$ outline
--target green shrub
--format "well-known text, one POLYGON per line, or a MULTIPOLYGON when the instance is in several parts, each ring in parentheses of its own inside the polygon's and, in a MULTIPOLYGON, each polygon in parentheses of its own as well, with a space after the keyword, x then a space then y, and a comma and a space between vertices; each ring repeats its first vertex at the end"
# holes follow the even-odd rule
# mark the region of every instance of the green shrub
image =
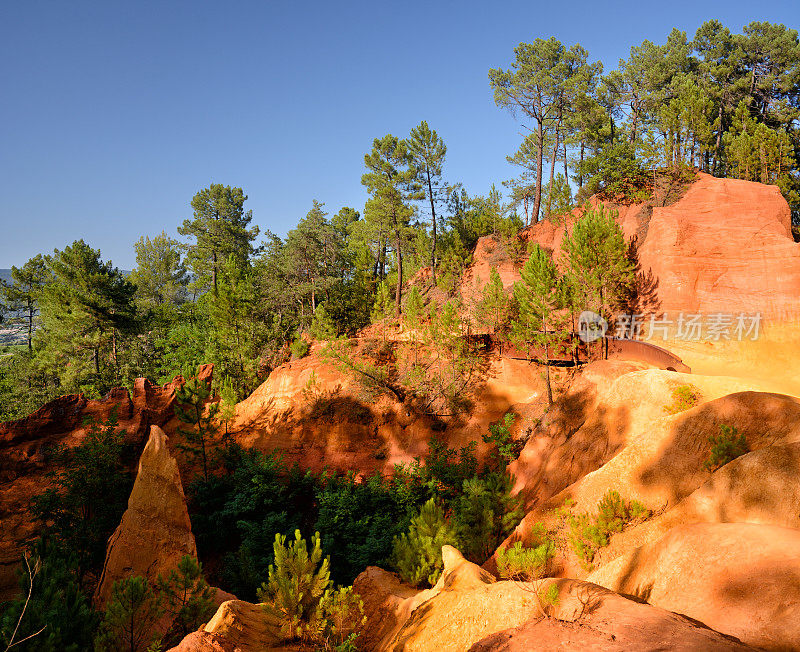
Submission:
POLYGON ((290 346, 290 350, 293 358, 296 359, 300 359, 308 355, 310 349, 310 345, 302 336, 298 336, 292 343, 290 346))
POLYGON ((172 617, 173 621, 163 640, 165 646, 178 645, 183 638, 194 631, 215 612, 213 597, 214 593, 203 577, 201 564, 189 555, 184 555, 178 564, 177 569, 172 570, 166 578, 159 575, 156 582, 158 592, 165 605, 167 613, 172 617))
POLYGON ((331 591, 327 591, 320 602, 320 608, 325 624, 325 629, 322 638, 326 649, 331 649, 340 652, 348 652, 358 650, 354 643, 357 636, 355 630, 366 622, 363 607, 363 602, 358 594, 353 592, 352 585, 331 591))
POLYGON ((672 395, 673 401, 671 405, 665 407, 664 410, 669 414, 675 414, 689 409, 697 405, 702 397, 699 389, 689 384, 674 387, 672 391, 672 395))
POLYGON ((598 512, 594 515, 583 513, 575 514, 572 510, 574 502, 569 500, 565 502, 565 506, 557 512, 567 529, 566 541, 585 567, 590 568, 596 554, 599 549, 608 545, 611 535, 622 531, 631 522, 646 518, 650 515, 650 511, 638 501, 625 502, 617 491, 609 490, 598 503, 598 512))
POLYGON ((515 419, 515 415, 509 412, 504 415, 502 419, 495 424, 489 424, 489 435, 482 435, 482 439, 484 443, 493 443, 497 446, 494 454, 497 460, 498 466, 504 467, 509 462, 515 459, 519 454, 519 448, 517 444, 513 439, 510 431, 515 419))
POLYGON ((539 579, 547 574, 549 563, 555 555, 556 547, 553 538, 549 536, 542 524, 535 524, 531 532, 532 546, 526 547, 519 541, 512 546, 500 550, 497 555, 497 566, 501 578, 529 582, 539 579))
POLYGON ((720 427, 721 433, 717 436, 711 435, 708 439, 711 446, 710 456, 704 463, 704 468, 710 471, 715 471, 726 464, 749 451, 745 435, 739 434, 737 428, 723 424, 720 427))
POLYGON ((524 516, 520 497, 510 495, 514 484, 513 477, 506 473, 492 472, 481 477, 477 476, 463 482, 463 493, 453 501, 453 519, 464 556, 471 561, 478 564, 484 563, 488 558, 516 527, 524 516))
POLYGON ((392 563, 404 581, 414 586, 428 585, 433 586, 439 579, 443 566, 441 551, 443 545, 459 545, 455 530, 448 521, 442 508, 437 505, 433 498, 423 505, 418 516, 414 517, 407 533, 401 535, 394 540, 392 563))
POLYGON ((37 539, 32 546, 30 553, 25 556, 19 575, 20 596, 8 603, 0 604, 0 648, 5 650, 8 645, 16 652, 81 652, 90 648, 99 619, 81 590, 74 570, 77 564, 74 557, 65 556, 59 546, 45 539, 37 539))

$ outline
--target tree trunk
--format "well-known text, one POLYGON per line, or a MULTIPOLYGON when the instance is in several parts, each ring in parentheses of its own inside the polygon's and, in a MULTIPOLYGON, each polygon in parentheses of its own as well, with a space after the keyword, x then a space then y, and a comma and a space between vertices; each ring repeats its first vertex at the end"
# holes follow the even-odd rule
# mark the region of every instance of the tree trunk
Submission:
POLYGON ((537 174, 534 201, 531 222, 538 222, 541 203, 542 185, 542 176, 544 138, 543 123, 542 119, 538 120, 537 135, 537 174))
POLYGON ((394 210, 393 213, 394 217, 396 240, 396 255, 398 267, 398 276, 395 296, 396 306, 396 313, 399 317, 402 311, 401 301, 402 297, 403 271, 403 263, 401 245, 401 236, 399 224, 398 225, 396 210, 394 210))
POLYGON ((545 344, 544 348, 545 354, 546 380, 548 399, 548 405, 553 405, 553 396, 551 382, 549 359, 549 354, 547 340, 547 333, 545 330, 545 344))
POLYGON ((218 294, 217 273, 217 252, 213 250, 212 255, 212 272, 213 290, 215 298, 218 294))
POLYGON ((436 256, 437 234, 435 204, 433 195, 430 171, 426 165, 426 169, 428 188, 428 192, 430 200, 432 217, 432 229, 433 239, 431 253, 431 264, 433 285, 436 285, 436 256))
POLYGON ((580 164, 578 176, 578 183, 579 191, 583 186, 583 169, 584 155, 585 145, 583 141, 581 141, 580 148, 580 164))
POLYGON ((551 212, 553 192, 554 173, 559 144, 559 131, 557 127, 555 134, 555 143, 551 160, 551 165, 549 183, 546 212, 546 217, 549 218, 551 212))

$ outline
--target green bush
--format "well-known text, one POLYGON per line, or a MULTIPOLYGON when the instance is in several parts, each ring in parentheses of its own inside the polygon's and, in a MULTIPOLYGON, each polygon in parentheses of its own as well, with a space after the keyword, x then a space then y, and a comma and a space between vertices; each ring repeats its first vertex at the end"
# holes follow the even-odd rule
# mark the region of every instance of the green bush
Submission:
POLYGON ((323 558, 321 540, 318 532, 312 536, 310 551, 299 530, 295 530, 295 539, 287 547, 285 535, 276 535, 273 546, 274 564, 270 566, 268 582, 264 583, 258 593, 259 600, 264 603, 265 609, 279 621, 283 635, 289 640, 298 640, 328 649, 345 650, 354 649, 355 629, 364 623, 363 602, 350 586, 335 589, 331 586, 328 557, 323 558))
POLYGON ((555 555, 556 547, 553 539, 541 524, 536 524, 533 528, 530 536, 533 545, 525 548, 520 540, 512 546, 500 550, 497 555, 497 561, 498 571, 501 578, 527 582, 531 582, 547 575, 549 563, 555 555))
POLYGON ((510 495, 515 482, 510 474, 498 472, 491 472, 481 477, 477 476, 463 482, 463 493, 452 502, 453 510, 453 519, 462 552, 466 558, 475 563, 482 564, 512 532, 524 516, 520 497, 510 495))
POLYGON ((672 391, 672 395, 673 401, 671 405, 665 407, 664 410, 669 414, 676 414, 691 408, 697 405, 702 397, 699 389, 689 384, 674 387, 672 391))
POLYGON ((75 571, 77 564, 75 557, 67 556, 52 542, 39 538, 32 546, 30 553, 23 562, 19 577, 20 596, 12 601, 0 606, 0 650, 13 643, 12 650, 22 652, 80 652, 91 648, 98 617, 80 588, 75 571))
POLYGON ((172 570, 166 578, 159 575, 156 582, 157 590, 164 603, 167 612, 173 621, 163 640, 165 646, 178 645, 183 638, 194 631, 214 613, 215 609, 213 598, 214 593, 203 577, 201 564, 189 555, 184 555, 178 564, 177 569, 172 570))
POLYGON ((572 510, 574 502, 567 499, 564 507, 558 513, 567 530, 566 541, 585 567, 589 568, 598 550, 608 545, 611 535, 622 531, 631 522, 646 518, 650 515, 650 511, 638 501, 625 502, 617 491, 609 490, 598 503, 598 512, 593 515, 586 513, 575 514, 572 510))
POLYGON ((382 564, 391 556, 394 538, 407 530, 412 516, 417 512, 423 499, 421 494, 397 479, 387 479, 377 474, 358 482, 352 473, 345 476, 324 476, 315 489, 318 511, 315 527, 321 534, 326 552, 330 555, 332 576, 339 582, 349 584, 368 566, 382 564))
POLYGON ((300 359, 308 355, 310 349, 310 345, 302 336, 298 336, 292 343, 290 346, 290 350, 293 358, 296 359, 300 359))
POLYGON ((711 448, 709 457, 704 463, 704 468, 713 472, 736 458, 749 452, 745 434, 739 434, 737 428, 723 424, 720 427, 721 433, 717 436, 712 435, 708 438, 711 448))
POLYGON ((414 517, 407 533, 401 535, 394 540, 392 563, 404 581, 414 586, 428 585, 433 586, 439 579, 443 566, 441 551, 443 545, 458 546, 458 541, 455 529, 449 523, 442 508, 437 505, 433 498, 423 505, 418 516, 414 517))
POLYGON ((502 419, 495 424, 490 424, 489 429, 489 434, 482 435, 482 439, 484 443, 493 443, 496 447, 494 454, 496 458, 498 466, 504 468, 507 463, 513 460, 518 456, 520 451, 518 446, 511 436, 511 427, 515 420, 515 415, 509 412, 504 415, 502 419))

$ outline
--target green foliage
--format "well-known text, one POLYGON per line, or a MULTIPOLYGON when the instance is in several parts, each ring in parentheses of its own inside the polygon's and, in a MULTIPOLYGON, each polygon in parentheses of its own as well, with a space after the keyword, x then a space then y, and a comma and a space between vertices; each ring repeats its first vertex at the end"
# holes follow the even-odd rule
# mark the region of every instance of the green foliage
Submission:
POLYGON ((296 339, 291 343, 290 350, 294 359, 300 359, 308 355, 310 348, 310 343, 300 335, 298 335, 296 339))
POLYGON ((95 649, 99 651, 117 652, 123 650, 134 652, 144 652, 159 638, 153 629, 164 613, 161 599, 157 596, 144 577, 136 576, 114 582, 101 626, 95 641, 95 649))
POLYGON ((330 560, 332 576, 339 582, 346 584, 352 583, 356 576, 368 566, 383 564, 391 554, 394 539, 408 528, 411 515, 416 512, 422 500, 422 492, 415 490, 400 479, 387 479, 378 474, 370 476, 359 482, 350 474, 346 476, 324 476, 316 488, 316 497, 318 509, 315 527, 320 533, 330 560))
POLYGON ((463 482, 463 493, 452 502, 453 510, 453 520, 461 546, 461 551, 467 559, 478 564, 483 564, 506 537, 510 535, 522 519, 524 514, 520 497, 510 495, 514 485, 513 477, 506 472, 492 472, 479 477, 474 477, 463 482))
POLYGON ((559 510, 559 515, 567 527, 567 543, 586 567, 590 568, 596 554, 599 549, 607 545, 612 534, 622 531, 630 522, 646 518, 650 515, 650 511, 637 501, 625 502, 617 491, 609 490, 598 503, 597 513, 593 515, 586 513, 574 514, 568 501, 563 509, 559 510))
POLYGON ((497 447, 494 453, 499 467, 505 468, 506 464, 516 458, 519 453, 517 442, 514 441, 511 435, 511 428, 516 418, 513 413, 509 412, 504 415, 502 419, 496 423, 489 426, 489 434, 482 435, 482 439, 484 443, 494 444, 497 447))
POLYGON ((404 305, 403 318, 408 327, 415 330, 420 328, 423 316, 423 312, 424 306, 422 296, 417 286, 415 285, 407 292, 404 305))
POLYGON ((357 637, 355 630, 366 622, 363 606, 363 602, 358 594, 354 593, 351 585, 333 590, 327 590, 320 601, 319 609, 325 622, 325 628, 320 638, 324 644, 326 649, 331 649, 337 652, 354 652, 358 649, 355 642, 357 637))
POLYGON ((55 543, 46 539, 38 539, 33 545, 30 554, 23 559, 23 570, 19 574, 19 586, 21 595, 9 603, 0 617, 0 644, 9 645, 15 632, 13 649, 22 652, 80 652, 91 648, 93 636, 99 619, 82 591, 74 570, 77 565, 77 559, 63 555, 55 543), (23 642, 28 636, 34 636, 23 642))
POLYGON ((73 244, 45 259, 48 279, 36 297, 41 311, 41 326, 34 338, 34 344, 38 349, 38 366, 57 378, 63 393, 85 391, 97 397, 120 382, 122 338, 132 334, 137 326, 137 316, 134 304, 135 286, 126 279, 123 273, 109 262, 103 264, 99 251, 91 248, 82 240, 77 240, 73 244))
POLYGON ((178 231, 181 235, 194 238, 194 242, 187 247, 187 260, 196 278, 195 283, 199 288, 212 290, 216 297, 220 278, 223 272, 223 266, 232 256, 239 271, 244 270, 248 266, 250 256, 253 252, 252 242, 259 233, 258 227, 247 228, 252 219, 252 211, 245 212, 244 205, 247 197, 241 188, 212 184, 196 193, 191 202, 193 217, 185 220, 178 231))
POLYGON ((315 311, 313 317, 310 328, 310 332, 313 337, 318 340, 329 340, 336 337, 336 330, 333 322, 327 312, 324 304, 320 304, 315 311))
POLYGON ((511 302, 496 268, 492 267, 489 280, 484 286, 480 297, 473 309, 473 313, 479 324, 485 327, 496 337, 505 340, 507 323, 510 317, 511 302))
POLYGON ((703 465, 705 469, 713 472, 736 458, 749 452, 749 448, 744 434, 740 434, 735 427, 722 424, 720 427, 720 434, 716 436, 714 435, 709 436, 708 440, 711 447, 710 455, 703 465))
POLYGON ((50 451, 49 457, 60 469, 50 473, 51 487, 35 498, 32 507, 34 515, 44 523, 44 532, 66 550, 70 550, 75 557, 78 581, 83 584, 85 575, 100 568, 105 557, 107 539, 118 524, 125 509, 132 484, 130 475, 125 469, 123 463, 126 451, 123 432, 117 430, 117 415, 113 413, 102 424, 90 419, 86 423, 88 429, 85 437, 79 445, 70 449, 60 447, 50 451))
POLYGON ((555 555, 556 549, 555 541, 547 532, 542 524, 536 523, 532 529, 530 537, 532 543, 531 547, 523 547, 522 542, 518 541, 512 546, 504 548, 498 551, 496 560, 499 574, 501 578, 527 582, 537 580, 547 575, 550 563, 555 555))
POLYGON ((689 384, 673 387, 672 394, 673 401, 671 405, 665 407, 664 410, 669 414, 676 414, 691 408, 697 405, 701 398, 701 393, 697 388, 689 384))
POLYGON ((175 390, 175 416, 181 423, 187 425, 178 427, 178 432, 184 436, 187 444, 179 444, 179 448, 189 454, 192 459, 199 459, 202 465, 203 477, 207 482, 212 461, 212 454, 218 442, 218 427, 215 422, 219 407, 218 403, 208 403, 212 395, 210 384, 195 377, 185 382, 175 390))
POLYGON ((440 508, 432 497, 422 508, 419 514, 412 519, 408 532, 397 537, 394 542, 392 558, 392 562, 402 579, 413 586, 434 585, 440 577, 443 567, 441 551, 443 545, 458 546, 458 539, 455 530, 448 521, 442 508, 440 508))
POLYGON ((156 582, 157 591, 164 604, 166 612, 172 619, 172 624, 163 639, 164 645, 176 645, 186 636, 208 620, 215 610, 214 593, 203 577, 201 564, 189 555, 184 555, 178 564, 177 569, 172 570, 166 578, 159 575, 156 582))
POLYGON ((177 306, 187 300, 188 273, 181 259, 179 242, 163 232, 152 239, 143 236, 134 245, 137 266, 130 275, 130 279, 136 286, 136 298, 144 307, 153 308, 165 305, 177 306))
POLYGON ((519 346, 527 349, 528 345, 532 343, 542 346, 544 353, 545 374, 548 396, 548 403, 553 404, 553 394, 550 376, 550 352, 567 337, 566 317, 560 309, 563 307, 563 281, 551 257, 536 243, 521 273, 521 280, 514 285, 514 295, 518 308, 518 315, 511 323, 511 339, 519 346))
POLYGON ((277 618, 284 636, 289 640, 314 640, 323 634, 325 625, 324 617, 319 608, 330 582, 329 559, 323 556, 319 533, 315 533, 311 539, 311 547, 310 552, 305 540, 301 536, 300 531, 296 530, 294 539, 287 547, 285 535, 276 534, 273 546, 274 564, 270 565, 268 582, 263 583, 258 593, 259 600, 264 603, 269 612, 277 618))

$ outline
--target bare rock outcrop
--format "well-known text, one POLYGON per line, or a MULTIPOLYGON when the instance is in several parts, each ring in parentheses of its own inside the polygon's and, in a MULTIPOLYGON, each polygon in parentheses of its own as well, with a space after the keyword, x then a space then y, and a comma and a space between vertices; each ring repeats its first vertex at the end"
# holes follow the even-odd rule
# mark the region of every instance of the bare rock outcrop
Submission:
POLYGON ((615 591, 635 596, 655 605, 693 618, 718 631, 731 635, 752 646, 773 650, 800 650, 800 530, 776 526, 745 523, 717 523, 713 524, 694 524, 675 528, 657 542, 640 547, 594 571, 587 580, 615 591))
POLYGON ((635 602, 596 585, 576 580, 544 580, 542 585, 497 580, 483 569, 467 561, 453 548, 446 545, 443 549, 444 571, 436 587, 410 595, 393 574, 374 568, 368 569, 357 578, 354 588, 364 599, 367 621, 358 640, 365 649, 377 651, 402 650, 420 652, 440 652, 506 650, 561 650, 582 647, 599 650, 664 650, 673 642, 678 650, 745 650, 746 646, 683 617, 653 606, 635 602), (535 592, 553 582, 558 586, 558 606, 543 619, 535 592))
POLYGON ((177 463, 167 447, 167 437, 161 428, 152 425, 150 436, 139 461, 138 473, 121 523, 109 539, 103 571, 95 596, 96 603, 100 606, 106 605, 114 581, 136 575, 145 577, 152 582, 160 574, 167 575, 185 554, 197 558, 197 551, 177 463))

